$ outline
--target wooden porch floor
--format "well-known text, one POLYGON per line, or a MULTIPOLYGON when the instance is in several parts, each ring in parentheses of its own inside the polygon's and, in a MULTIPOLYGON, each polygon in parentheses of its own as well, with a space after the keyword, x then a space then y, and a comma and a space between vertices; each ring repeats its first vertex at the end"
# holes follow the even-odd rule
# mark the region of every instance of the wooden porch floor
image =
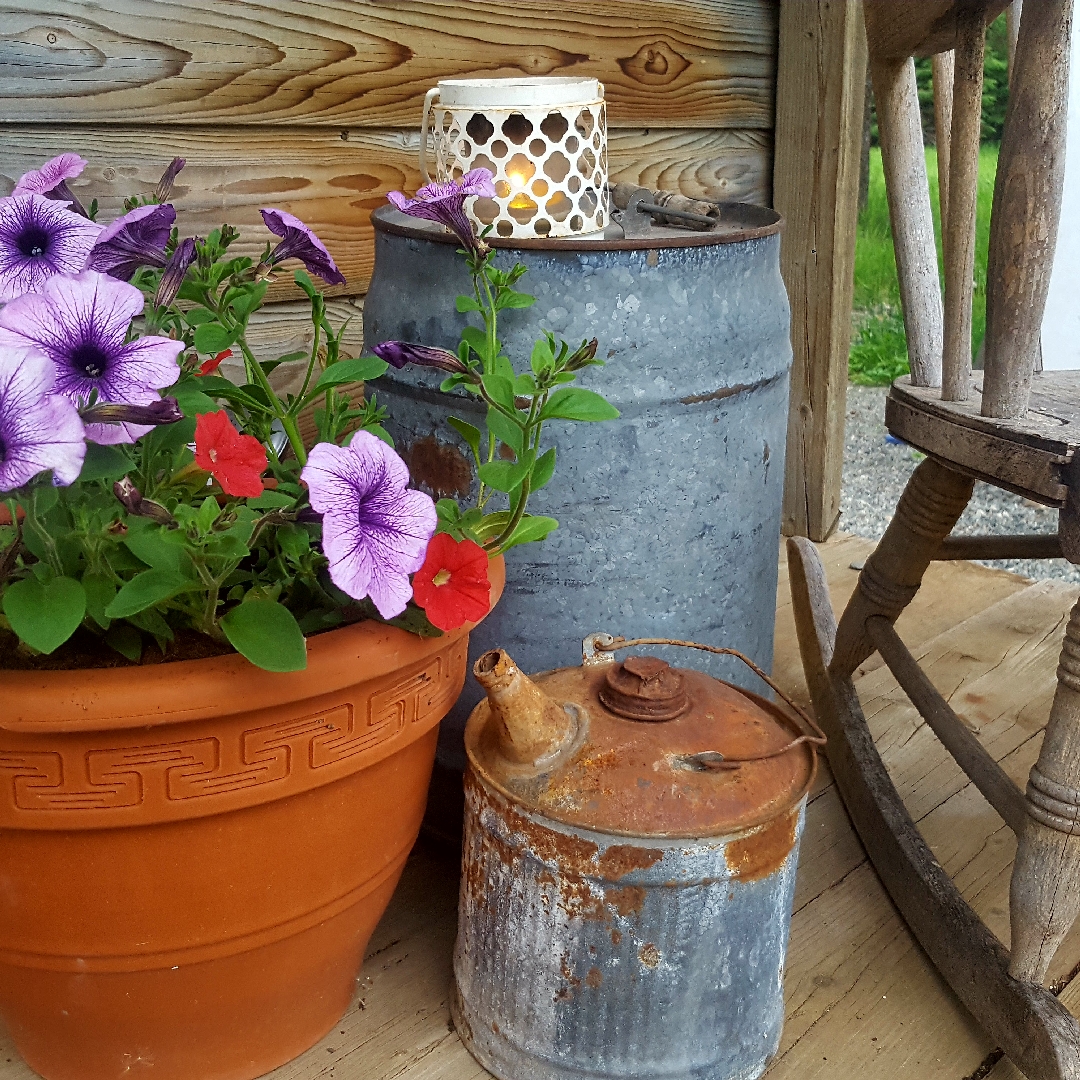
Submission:
MULTIPOLYGON (((1020 1080, 1008 1060, 994 1061, 994 1047, 948 990, 904 926, 865 856, 826 768, 811 797, 802 847, 785 986, 787 1017, 780 1050, 767 1075, 773 1080, 859 1080, 908 1076, 922 1080, 1020 1080)), ((933 566, 923 590, 897 627, 932 679, 1014 779, 1023 784, 1037 753, 1052 697, 1060 642, 1077 589, 1058 582, 1037 583, 963 562, 933 566)), ((456 917, 457 867, 420 844, 410 860, 398 892, 373 938, 353 1006, 332 1033, 304 1056, 269 1075, 275 1080, 481 1080, 489 1075, 472 1060, 452 1030, 447 1005, 456 917)), ((876 656, 859 671, 857 686, 869 723, 906 803, 938 858, 995 933, 1008 943, 1008 886, 1015 846, 1012 835, 927 730, 876 656)), ((806 700, 783 557, 778 596, 775 673, 780 683, 806 700)), ((841 536, 822 546, 836 611, 844 605, 872 543, 841 536)), ((1049 975, 1057 986, 1066 985, 1080 963, 1080 931, 1072 932, 1049 975)), ((32 1080, 32 1076, 0 1029, 0 1080, 32 1080)), ((1074 1012, 1080 1007, 1080 978, 1061 992, 1074 1012)))

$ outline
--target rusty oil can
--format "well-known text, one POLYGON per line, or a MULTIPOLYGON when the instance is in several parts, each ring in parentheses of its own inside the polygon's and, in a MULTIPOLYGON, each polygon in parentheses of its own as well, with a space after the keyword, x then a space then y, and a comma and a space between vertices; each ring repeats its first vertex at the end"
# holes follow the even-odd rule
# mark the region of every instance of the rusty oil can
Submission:
POLYGON ((566 1080, 590 1077, 664 1078, 668 1080, 754 1080, 778 1048, 783 1019, 782 977, 806 797, 813 780, 821 731, 805 734, 784 711, 763 698, 699 672, 640 655, 615 663, 613 652, 623 642, 597 633, 586 639, 584 665, 527 678, 501 649, 483 654, 473 669, 488 695, 470 715, 465 735, 467 754, 465 836, 452 1013, 458 1033, 480 1063, 503 1080, 566 1080))

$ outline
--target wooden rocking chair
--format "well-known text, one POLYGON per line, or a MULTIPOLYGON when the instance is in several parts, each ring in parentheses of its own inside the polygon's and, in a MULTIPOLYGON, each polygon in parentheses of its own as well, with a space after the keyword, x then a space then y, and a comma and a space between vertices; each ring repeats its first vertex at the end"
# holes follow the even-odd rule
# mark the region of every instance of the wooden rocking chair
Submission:
POLYGON ((1031 1080, 1080 1080, 1080 1025, 1042 984, 1051 958, 1080 910, 1080 602, 1071 613, 1058 668, 1058 687, 1038 760, 1024 794, 1019 790, 928 680, 892 625, 916 593, 931 560, 1062 557, 1080 565, 1080 372, 1034 373, 1057 231, 1063 176, 1072 0, 1026 0, 1020 21, 993 205, 988 268, 985 371, 971 371, 971 302, 985 25, 1006 5, 989 2, 865 0, 867 34, 912 375, 893 384, 885 407, 888 430, 928 455, 912 475, 887 531, 866 564, 838 627, 831 609, 823 570, 812 543, 799 537, 788 541, 790 575, 801 652, 817 716, 829 737, 828 755, 836 782, 875 868, 923 948, 985 1031, 1031 1080), (932 730, 1019 839, 1010 896, 1011 954, 974 914, 919 834, 878 755, 853 685, 852 674, 876 650, 932 730), (971 496, 975 478, 1060 509, 1057 536, 949 536, 971 496), (934 63, 942 194, 945 291, 942 311, 912 55, 944 52, 934 63), (951 102, 942 78, 953 65, 951 102))

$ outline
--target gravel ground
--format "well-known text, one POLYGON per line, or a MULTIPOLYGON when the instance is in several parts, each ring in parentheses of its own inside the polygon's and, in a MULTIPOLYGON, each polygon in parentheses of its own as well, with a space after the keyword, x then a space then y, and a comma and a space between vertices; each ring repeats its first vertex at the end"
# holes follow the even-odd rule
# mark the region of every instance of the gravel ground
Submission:
MULTIPOLYGON (((841 507, 840 530, 871 539, 879 539, 887 526, 906 483, 921 456, 909 446, 887 443, 883 417, 886 388, 849 385, 841 507)), ((956 533, 1054 533, 1057 525, 1057 511, 980 482, 957 527, 956 533)), ((1080 584, 1080 569, 1062 560, 1008 560, 983 563, 1038 580, 1052 577, 1080 584)))

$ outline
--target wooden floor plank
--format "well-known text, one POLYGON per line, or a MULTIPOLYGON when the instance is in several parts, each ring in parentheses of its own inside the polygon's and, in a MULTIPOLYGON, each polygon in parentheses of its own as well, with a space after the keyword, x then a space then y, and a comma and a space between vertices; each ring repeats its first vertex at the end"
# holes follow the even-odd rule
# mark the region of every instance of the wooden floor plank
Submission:
MULTIPOLYGON (((939 562, 931 565, 926 575, 924 587, 898 621, 897 630, 912 649, 1026 586, 1028 581, 1015 575, 967 562, 939 562)), ((809 700, 795 633, 786 563, 786 546, 781 546, 777 601, 777 617, 774 648, 774 678, 802 704, 809 704, 809 700)), ((824 564, 834 610, 839 614, 856 585, 860 568, 875 546, 875 542, 858 537, 838 534, 818 547, 824 564)), ((883 666, 876 653, 860 667, 858 674, 863 675, 883 666)))
MULTIPOLYGON (((768 1073, 770 1080, 861 1080, 908 1075, 923 1080, 963 1080, 995 1049, 951 993, 908 932, 867 860, 826 767, 809 802, 801 855, 785 987, 787 1017, 780 1054, 768 1073)), ((933 680, 1010 775, 1022 783, 1036 755, 1049 708, 1062 623, 1077 590, 1057 583, 1030 585, 1021 579, 968 564, 939 564, 931 569, 928 586, 902 619, 900 631, 933 680)), ((370 944, 355 1001, 335 1029, 306 1055, 270 1074, 273 1080, 481 1080, 488 1075, 471 1058, 449 1025, 450 960, 456 924, 456 865, 421 845, 409 861, 400 888, 370 944)), ((1008 941, 1008 887, 1015 844, 1011 834, 929 733, 885 669, 868 663, 857 683, 867 716, 905 801, 941 863, 994 932, 1008 941)), ((849 564, 863 560, 873 544, 842 536, 822 546, 835 607, 840 611, 858 576, 849 564)), ((798 688, 801 678, 783 563, 778 600, 776 675, 786 688, 798 688)), ((19 1061, 7 1036, 0 1031, 0 1080, 31 1080, 34 1074, 19 1061)), ((1060 980, 1080 958, 1080 933, 1067 938, 1050 977, 1060 980)), ((992 1080, 1021 1080, 1006 1060, 991 1071, 992 1080)), ((1080 982, 1062 993, 1070 1008, 1080 1009, 1080 982)))

